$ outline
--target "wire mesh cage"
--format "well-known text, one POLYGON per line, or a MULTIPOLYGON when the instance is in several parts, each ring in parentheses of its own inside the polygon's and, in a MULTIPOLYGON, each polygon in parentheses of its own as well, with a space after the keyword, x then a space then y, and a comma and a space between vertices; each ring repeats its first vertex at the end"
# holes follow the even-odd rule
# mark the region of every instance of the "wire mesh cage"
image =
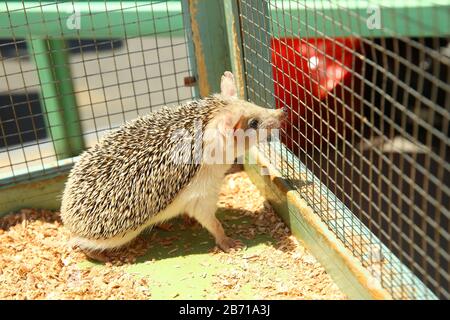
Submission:
POLYGON ((263 152, 270 153, 275 147, 280 155, 273 160, 282 173, 296 188, 298 192, 338 237, 396 299, 449 298, 449 253, 450 147, 449 124, 450 101, 449 72, 450 56, 449 52, 450 12, 449 3, 444 1, 359 1, 264 1, 240 0, 239 7, 247 99, 265 106, 289 109, 289 119, 281 134, 282 145, 275 145, 263 152))
MULTIPOLYGON (((260 149, 333 234, 395 299, 450 298, 450 211, 450 135, 449 131, 450 107, 450 3, 446 0, 389 1, 311 0, 204 0, 154 1, 7 1, 0 3, 0 189, 67 172, 82 151, 96 143, 105 132, 141 115, 209 93, 218 88, 220 74, 229 67, 235 71, 240 95, 259 105, 271 108, 288 108, 288 119, 281 131, 281 140, 262 145, 260 149)), ((3 211, 2 203, 15 200, 4 193, 0 198, 0 215, 3 211)))
POLYGON ((0 3, 0 60, 0 185, 5 185, 67 170, 79 153, 94 144, 105 131, 112 129, 138 116, 155 110, 164 105, 173 105, 192 98, 196 92, 192 87, 184 85, 184 79, 191 74, 191 65, 185 26, 182 4, 178 1, 77 2, 70 1, 48 2, 32 2, 10 1, 0 3))

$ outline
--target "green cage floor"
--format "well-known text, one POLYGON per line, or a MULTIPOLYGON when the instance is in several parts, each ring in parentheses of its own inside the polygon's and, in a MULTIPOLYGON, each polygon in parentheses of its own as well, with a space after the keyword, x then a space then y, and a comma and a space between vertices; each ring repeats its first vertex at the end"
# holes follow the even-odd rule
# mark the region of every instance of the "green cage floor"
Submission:
POLYGON ((188 224, 182 217, 169 221, 170 228, 155 228, 142 236, 128 248, 111 256, 111 262, 103 263, 88 261, 82 252, 67 246, 68 234, 62 226, 57 213, 30 209, 0 219, 0 298, 15 299, 109 299, 324 299, 341 299, 345 298, 322 267, 289 232, 287 228, 262 197, 243 171, 226 176, 220 199, 218 215, 228 235, 245 243, 245 248, 229 253, 224 253, 215 248, 213 237, 197 224, 188 224))

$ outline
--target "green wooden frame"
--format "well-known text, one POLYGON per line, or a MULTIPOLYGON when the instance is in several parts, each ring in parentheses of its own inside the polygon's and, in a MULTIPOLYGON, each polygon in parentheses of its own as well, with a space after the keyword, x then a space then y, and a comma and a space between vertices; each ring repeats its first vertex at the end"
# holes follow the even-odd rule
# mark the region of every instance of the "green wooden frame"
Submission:
POLYGON ((82 39, 125 38, 154 35, 179 36, 184 36, 184 28, 181 2, 176 0, 170 0, 166 3, 159 1, 150 2, 146 1, 77 1, 56 3, 52 1, 6 1, 0 2, 0 36, 9 38, 13 35, 18 38, 26 38, 30 36, 40 38, 73 38, 82 39), (77 24, 71 24, 69 19, 77 18, 77 24), (74 12, 78 16, 73 16, 74 12))
POLYGON ((273 31, 274 36, 327 37, 342 37, 347 36, 368 37, 413 37, 446 36, 450 34, 450 22, 448 18, 450 7, 450 0, 409 0, 405 1, 387 0, 343 0, 323 1, 308 0, 300 2, 292 1, 281 6, 282 1, 274 1, 274 5, 270 9, 274 20, 273 31), (380 28, 371 26, 369 27, 367 21, 379 8, 380 28), (282 8, 289 9, 292 19, 284 14, 282 8), (288 30, 284 30, 284 21, 286 21, 288 30), (336 27, 336 21, 339 21, 340 26, 336 27), (435 10, 438 5, 440 10, 435 10))
POLYGON ((34 59, 39 77, 41 89, 41 98, 43 107, 45 111, 46 121, 54 147, 57 159, 63 159, 80 154, 84 150, 84 145, 78 113, 76 100, 72 84, 72 78, 65 46, 65 41, 61 40, 39 39, 37 38, 28 40, 30 54, 34 59))
POLYGON ((67 164, 52 169, 48 169, 45 175, 37 175, 30 181, 29 179, 18 182, 15 181, 9 185, 0 186, 1 201, 0 202, 0 217, 6 214, 18 211, 23 208, 31 208, 55 210, 59 210, 60 206, 60 201, 69 170, 72 166, 72 164, 67 164))
MULTIPOLYGON (((9 37, 14 36, 25 38, 32 34, 37 37, 67 37, 74 36, 78 38, 133 37, 157 34, 184 35, 181 0, 171 0, 167 3, 143 1, 88 1, 64 2, 56 4, 50 1, 0 1, 0 37, 9 37), (80 13, 80 29, 69 29, 65 23, 74 11, 80 13), (158 19, 167 17, 169 11, 170 19, 158 19)), ((276 22, 273 28, 273 35, 279 36, 320 37, 326 36, 333 37, 354 35, 364 37, 423 36, 445 36, 450 34, 450 22, 447 18, 450 7, 450 0, 410 0, 406 1, 384 0, 335 0, 331 3, 326 1, 307 0, 300 2, 272 1, 268 9, 276 22), (380 7, 381 28, 369 29, 363 17, 369 17, 372 13, 367 9, 380 7), (289 21, 289 30, 277 27, 285 21, 289 21), (282 8, 289 9, 291 18, 285 17, 282 8), (341 28, 336 28, 335 21, 341 22, 341 28)), ((201 6, 214 10, 218 3, 214 4, 215 0, 206 1, 200 0, 188 1, 201 10, 201 6)), ((216 12, 210 10, 211 17, 219 17, 216 12)), ((228 0, 218 2, 221 6, 228 0)))
POLYGON ((189 14, 190 19, 189 22, 192 33, 191 38, 194 50, 195 62, 197 69, 196 78, 198 81, 198 88, 200 96, 206 96, 220 91, 220 79, 224 70, 229 70, 231 66, 230 61, 229 50, 225 28, 225 23, 224 4, 222 0, 182 0, 183 6, 189 14))

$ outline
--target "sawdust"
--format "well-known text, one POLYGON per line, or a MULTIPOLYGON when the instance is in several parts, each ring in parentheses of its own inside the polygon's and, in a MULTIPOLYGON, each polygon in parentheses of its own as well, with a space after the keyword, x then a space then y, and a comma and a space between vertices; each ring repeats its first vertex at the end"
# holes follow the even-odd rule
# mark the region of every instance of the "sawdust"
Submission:
MULTIPOLYGON (((151 297, 146 279, 137 279, 131 275, 126 273, 119 266, 109 265, 104 268, 94 268, 84 269, 80 267, 79 263, 86 260, 84 254, 67 246, 69 234, 62 226, 58 213, 44 210, 23 209, 17 214, 6 216, 0 220, 0 299, 125 299, 129 298, 146 299, 151 297)), ((140 243, 136 243, 133 250, 137 251, 140 243)))
POLYGON ((251 239, 260 234, 268 234, 275 240, 274 244, 266 247, 263 251, 253 255, 249 255, 244 251, 238 251, 231 255, 216 250, 217 257, 225 263, 235 265, 234 269, 218 275, 215 285, 220 289, 219 298, 237 297, 243 286, 252 287, 252 291, 260 293, 254 298, 263 299, 342 299, 346 298, 315 258, 307 251, 291 233, 289 229, 262 196, 257 188, 244 172, 232 174, 226 177, 219 202, 219 206, 234 210, 239 210, 254 219, 252 225, 243 225, 233 224, 228 228, 233 236, 238 236, 238 238, 251 239), (279 269, 289 270, 289 279, 281 278, 270 271, 279 269))
MULTIPOLYGON (((166 247, 173 252, 179 248, 171 246, 174 237, 159 237, 153 236, 146 240, 139 238, 128 247, 108 255, 110 261, 103 265, 94 267, 84 267, 80 264, 86 260, 86 256, 79 250, 68 245, 69 235, 62 225, 58 213, 45 210, 23 209, 19 213, 9 215, 0 219, 0 299, 151 299, 152 276, 140 278, 126 272, 126 268, 151 247, 158 245, 166 247)), ((291 234, 289 230, 251 182, 245 172, 233 172, 226 177, 220 196, 219 207, 234 211, 251 219, 252 223, 239 224, 235 215, 231 215, 223 221, 229 235, 244 240, 251 239, 260 234, 270 235, 274 240, 273 244, 265 247, 256 254, 249 254, 245 249, 227 254, 215 248, 209 254, 223 263, 233 264, 235 268, 215 275, 213 285, 219 299, 224 299, 236 297, 243 286, 251 287, 258 295, 250 298, 273 299, 341 299, 345 297, 320 265, 291 234), (266 271, 276 268, 289 269, 289 279, 281 278, 266 271)), ((191 223, 185 228, 199 229, 191 223)), ((170 231, 170 224, 163 227, 170 231)))

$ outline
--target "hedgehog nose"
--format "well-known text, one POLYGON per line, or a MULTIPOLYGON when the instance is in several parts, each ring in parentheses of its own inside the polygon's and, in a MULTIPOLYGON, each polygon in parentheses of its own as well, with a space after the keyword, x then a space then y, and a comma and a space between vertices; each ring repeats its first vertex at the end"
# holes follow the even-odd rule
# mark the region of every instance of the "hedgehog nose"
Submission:
POLYGON ((288 110, 289 110, 287 106, 285 106, 280 110, 282 111, 281 120, 286 120, 288 117, 288 110))

